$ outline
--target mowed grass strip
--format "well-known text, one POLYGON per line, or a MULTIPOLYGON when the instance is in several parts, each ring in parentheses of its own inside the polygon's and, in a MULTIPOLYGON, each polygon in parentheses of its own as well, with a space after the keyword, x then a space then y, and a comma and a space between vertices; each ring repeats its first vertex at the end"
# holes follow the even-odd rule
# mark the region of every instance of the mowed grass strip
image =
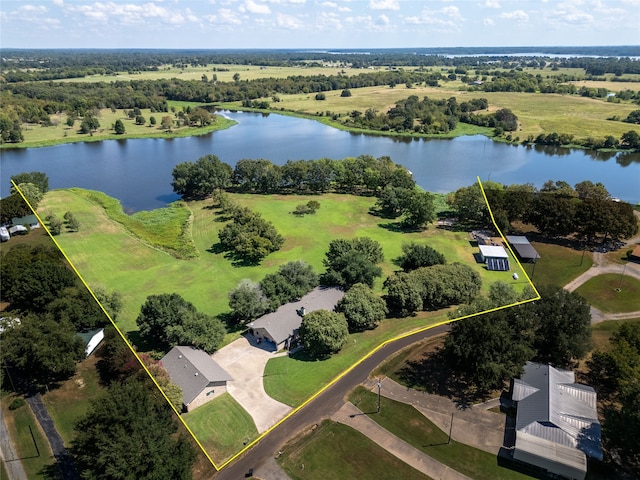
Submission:
MULTIPOLYGON (((211 207, 211 200, 184 203, 193 215, 190 230, 198 257, 186 260, 177 259, 139 238, 121 223, 129 219, 114 207, 106 209, 90 195, 81 195, 77 189, 49 191, 37 209, 42 216, 52 212, 61 217, 67 211, 73 212, 81 223, 80 232, 65 232, 55 238, 89 285, 98 285, 122 293, 124 306, 117 323, 127 332, 137 330, 135 319, 148 295, 175 292, 194 304, 199 310, 212 315, 228 312, 228 294, 244 277, 256 282, 289 261, 303 260, 313 266, 319 274, 324 270, 322 260, 331 240, 338 238, 369 237, 380 242, 384 249, 383 278, 399 269, 393 261, 401 255, 401 243, 413 241, 428 244, 445 255, 448 261, 468 264, 482 276, 484 292, 488 289, 488 284, 497 280, 511 281, 509 272, 488 272, 485 265, 476 263, 473 255, 475 250, 469 242, 467 232, 453 232, 430 226, 425 231, 405 233, 396 231, 391 221, 368 214, 375 198, 333 194, 317 196, 299 196, 232 194, 234 200, 261 213, 265 219, 272 222, 285 239, 282 249, 268 256, 260 265, 238 267, 222 253, 216 253, 212 247, 219 244, 218 233, 225 224, 211 207), (320 208, 316 214, 301 217, 290 214, 298 204, 307 203, 310 199, 319 200, 320 208)), ((381 293, 383 280, 379 279, 374 286, 376 291, 381 293)), ((525 283, 516 283, 515 288, 522 289, 525 283)), ((165 239, 168 244, 174 237, 165 239)))
POLYGON ((411 405, 382 397, 380 413, 376 413, 378 396, 360 385, 349 395, 349 400, 370 418, 390 432, 424 453, 455 470, 476 480, 529 479, 529 476, 499 466, 497 462, 497 456, 470 446, 452 440, 448 444, 448 435, 440 429, 411 405))
POLYGON ((2 407, 2 414, 17 454, 29 479, 41 479, 50 478, 44 471, 53 465, 55 461, 48 442, 29 406, 25 404, 14 410, 9 410, 8 406, 16 396, 12 395, 4 395, 1 401, 2 407))
POLYGON ((75 423, 87 414, 92 399, 96 398, 103 388, 99 384, 99 379, 96 367, 97 358, 95 353, 80 363, 79 362, 76 374, 68 380, 62 383, 60 387, 49 391, 42 397, 49 413, 53 419, 56 428, 63 440, 66 447, 70 447, 75 434, 74 427, 75 423))
POLYGON ((575 290, 581 295, 594 307, 606 313, 618 313, 640 311, 640 281, 633 277, 627 275, 615 274, 602 274, 592 278, 579 287, 575 290))
POLYGON ((325 420, 315 428, 288 442, 283 448, 283 453, 277 459, 278 463, 293 480, 357 479, 362 480, 378 480, 382 478, 386 480, 427 479, 431 478, 414 469, 391 454, 362 434, 348 426, 325 420))
POLYGON ((220 465, 234 454, 238 452, 246 445, 259 436, 252 418, 227 392, 217 398, 197 408, 191 412, 183 414, 183 419, 207 452, 218 466, 220 465))

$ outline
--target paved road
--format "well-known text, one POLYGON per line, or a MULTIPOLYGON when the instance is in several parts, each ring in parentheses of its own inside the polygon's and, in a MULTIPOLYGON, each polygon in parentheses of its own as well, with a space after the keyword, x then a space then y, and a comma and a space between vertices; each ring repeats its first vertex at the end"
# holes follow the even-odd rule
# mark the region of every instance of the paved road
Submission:
POLYGON ((26 474, 9 435, 5 422, 4 415, 0 421, 0 455, 5 463, 5 466, 7 470, 8 480, 28 480, 26 474))
POLYGON ((54 423, 42 401, 40 394, 35 394, 26 397, 26 400, 45 433, 51 447, 53 454, 56 459, 64 480, 79 480, 79 476, 76 471, 75 466, 65 447, 62 439, 56 429, 54 423))
POLYGON ((416 342, 448 331, 449 326, 445 325, 407 336, 394 342, 387 343, 373 354, 364 360, 301 409, 286 419, 281 424, 266 435, 255 446, 234 462, 217 473, 216 480, 241 480, 251 467, 257 475, 268 480, 272 480, 261 475, 261 467, 269 465, 270 461, 281 449, 283 444, 298 433, 304 430, 307 426, 319 423, 322 419, 329 418, 344 405, 346 396, 353 388, 366 380, 373 369, 388 357, 403 348, 416 342))

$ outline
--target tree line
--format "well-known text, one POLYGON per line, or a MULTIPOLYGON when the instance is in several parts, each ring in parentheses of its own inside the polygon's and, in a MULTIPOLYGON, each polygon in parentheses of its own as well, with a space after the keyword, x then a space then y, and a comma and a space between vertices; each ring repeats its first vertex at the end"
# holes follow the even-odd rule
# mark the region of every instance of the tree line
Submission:
MULTIPOLYGON (((542 235, 566 237, 574 237, 588 244, 593 244, 598 241, 617 240, 631 237, 639 230, 632 206, 627 203, 613 200, 603 184, 586 181, 576 183, 575 188, 565 182, 548 180, 540 189, 530 184, 504 186, 495 182, 486 182, 485 192, 497 223, 503 232, 509 232, 511 222, 518 221, 534 226, 542 235)), ((460 220, 470 222, 490 223, 487 210, 478 184, 461 188, 449 196, 448 202, 460 220)))

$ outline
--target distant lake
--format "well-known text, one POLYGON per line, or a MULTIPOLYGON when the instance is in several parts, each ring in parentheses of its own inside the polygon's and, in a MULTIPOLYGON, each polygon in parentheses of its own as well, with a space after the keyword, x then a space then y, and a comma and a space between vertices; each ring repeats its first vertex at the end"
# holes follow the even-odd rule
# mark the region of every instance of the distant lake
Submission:
POLYGON ((179 198, 171 191, 172 169, 177 163, 196 160, 204 155, 213 154, 233 166, 240 159, 264 158, 281 165, 290 160, 326 158, 337 159, 359 155, 388 156, 411 171, 419 185, 429 191, 445 193, 475 182, 477 176, 506 184, 530 182, 539 187, 548 179, 563 180, 573 185, 583 180, 604 183, 611 195, 633 203, 640 202, 640 154, 608 153, 558 148, 513 146, 494 142, 483 136, 466 136, 449 140, 433 139, 405 139, 349 133, 332 128, 311 120, 285 116, 238 112, 223 112, 224 116, 237 120, 239 124, 229 129, 200 136, 171 139, 137 139, 68 144, 42 148, 1 151, 1 196, 8 195, 11 174, 28 171, 45 171, 49 177, 51 188, 79 187, 98 190, 119 199, 127 211, 147 210, 160 207, 179 198))

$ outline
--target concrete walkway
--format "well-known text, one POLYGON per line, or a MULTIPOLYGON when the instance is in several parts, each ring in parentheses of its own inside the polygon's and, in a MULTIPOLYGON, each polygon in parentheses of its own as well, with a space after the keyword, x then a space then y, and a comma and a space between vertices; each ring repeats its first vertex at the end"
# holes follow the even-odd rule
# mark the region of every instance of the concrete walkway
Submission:
POLYGON ((16 452, 5 423, 4 415, 0 422, 0 456, 4 462, 8 476, 8 480, 28 480, 22 464, 16 452))
MULTIPOLYGON (((497 455, 503 444, 504 437, 505 415, 487 411, 487 409, 499 405, 499 399, 465 409, 460 409, 450 400, 444 397, 407 388, 386 377, 381 382, 381 396, 412 405, 443 431, 449 432, 452 424, 452 413, 453 419, 452 438, 459 442, 488 452, 497 455)), ((369 379, 364 386, 377 393, 377 379, 369 379)))
POLYGON ((259 433, 266 431, 290 411, 291 407, 275 400, 268 396, 264 389, 263 380, 265 365, 269 359, 287 355, 287 353, 276 354, 268 350, 265 342, 258 344, 248 334, 221 349, 213 355, 213 359, 217 362, 233 377, 233 381, 227 383, 227 389, 230 394, 252 417, 259 433))
POLYGON ((470 478, 435 460, 389 432, 363 413, 351 403, 346 403, 341 409, 332 416, 332 420, 349 426, 359 431, 377 444, 402 461, 435 480, 471 480, 470 478))

